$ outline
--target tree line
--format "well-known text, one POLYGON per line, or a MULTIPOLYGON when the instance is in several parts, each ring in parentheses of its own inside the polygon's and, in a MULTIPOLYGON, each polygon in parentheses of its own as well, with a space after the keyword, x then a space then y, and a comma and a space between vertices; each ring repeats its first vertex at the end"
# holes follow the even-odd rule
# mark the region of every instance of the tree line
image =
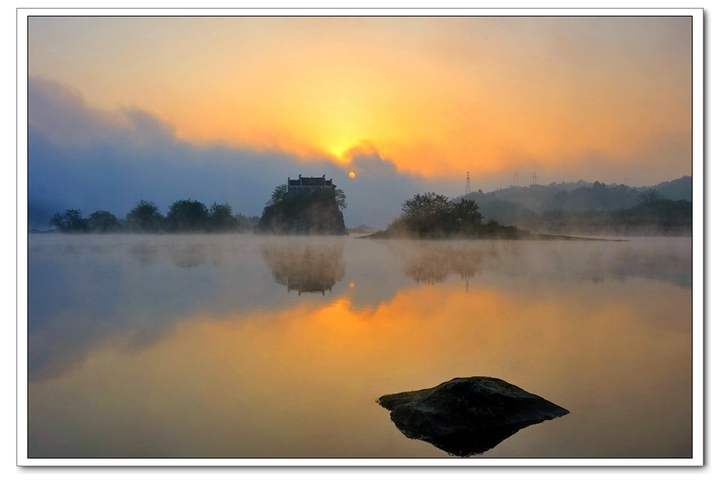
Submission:
POLYGON ((176 201, 170 205, 167 214, 163 215, 157 205, 150 201, 142 200, 122 219, 107 211, 96 211, 84 218, 81 211, 76 209, 67 210, 63 213, 55 213, 49 221, 58 231, 66 233, 117 233, 121 232, 150 233, 173 232, 222 233, 252 231, 259 219, 257 216, 248 217, 241 214, 234 214, 229 204, 213 203, 209 208, 200 201, 187 199, 176 201))

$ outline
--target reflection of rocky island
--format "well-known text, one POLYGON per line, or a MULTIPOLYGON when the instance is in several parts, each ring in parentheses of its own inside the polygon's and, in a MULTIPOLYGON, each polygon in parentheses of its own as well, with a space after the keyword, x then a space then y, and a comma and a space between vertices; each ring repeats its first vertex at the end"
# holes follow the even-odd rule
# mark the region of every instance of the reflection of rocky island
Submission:
POLYGON ((288 292, 297 291, 299 296, 303 293, 320 293, 324 295, 326 291, 331 291, 333 286, 344 276, 344 266, 342 260, 343 244, 304 244, 300 245, 279 244, 261 246, 262 256, 270 268, 274 279, 280 284, 287 286, 288 292))
POLYGON ((538 396, 525 391, 500 379, 488 377, 472 377, 468 378, 456 378, 432 388, 381 396, 377 401, 380 405, 389 410, 391 419, 402 433, 409 438, 422 440, 430 443, 452 455, 465 457, 487 451, 525 427, 566 415, 569 411, 538 396))
POLYGON ((288 179, 287 184, 276 187, 261 216, 256 232, 262 234, 340 235, 347 234, 341 209, 346 207, 345 196, 342 190, 336 188, 331 179, 325 179, 325 175, 321 177, 307 177, 299 176, 297 180, 288 179))

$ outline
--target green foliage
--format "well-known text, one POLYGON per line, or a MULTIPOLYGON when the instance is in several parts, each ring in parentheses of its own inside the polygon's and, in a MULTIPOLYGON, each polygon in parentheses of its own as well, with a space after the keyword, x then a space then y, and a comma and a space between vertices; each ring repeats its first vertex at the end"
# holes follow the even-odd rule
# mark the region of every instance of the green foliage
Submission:
POLYGON ((546 186, 535 185, 524 187, 515 186, 487 193, 475 192, 464 196, 464 198, 475 200, 487 219, 495 219, 502 223, 518 225, 523 225, 545 211, 553 210, 574 211, 604 211, 630 208, 638 203, 639 190, 623 185, 608 185, 598 182, 593 183, 566 183, 558 184, 554 183, 546 186))
POLYGON ((259 233, 276 234, 346 234, 343 215, 340 210, 341 206, 346 207, 345 196, 339 189, 322 189, 291 194, 278 195, 282 190, 282 186, 278 186, 264 209, 256 229, 259 233))
POLYGON ((207 230, 209 226, 209 212, 206 206, 200 201, 188 199, 174 202, 170 207, 166 219, 166 224, 169 231, 176 232, 198 232, 207 230))
POLYGON ((446 196, 431 192, 423 194, 418 194, 403 203, 401 217, 393 222, 386 231, 388 235, 403 235, 422 238, 437 238, 460 237, 470 238, 487 237, 517 237, 517 230, 513 227, 503 226, 496 222, 483 224, 483 218, 475 201, 468 199, 462 199, 457 202, 450 202, 446 196))
POLYGON ((118 232, 122 227, 116 216, 107 211, 95 211, 86 219, 87 230, 91 232, 103 233, 114 232, 118 232))
POLYGON ((157 206, 149 201, 141 200, 126 216, 122 222, 109 211, 95 211, 87 218, 83 218, 80 210, 67 210, 64 214, 56 213, 49 222, 60 231, 69 233, 86 232, 99 233, 132 232, 154 233, 163 232, 212 232, 223 233, 252 231, 259 221, 259 216, 244 216, 240 214, 233 214, 231 206, 227 204, 213 203, 209 210, 202 202, 194 200, 183 200, 174 202, 169 208, 167 217, 163 216, 157 206))
POLYGON ((237 226, 236 228, 238 232, 244 232, 253 231, 259 223, 260 217, 258 216, 245 216, 239 213, 233 216, 237 222, 237 226))
POLYGON ((638 200, 640 205, 647 205, 655 203, 663 199, 663 198, 656 189, 650 189, 643 192, 638 195, 638 200))
POLYGON ((57 227, 62 232, 83 232, 87 230, 87 224, 79 210, 71 209, 73 210, 66 210, 64 214, 56 213, 50 220, 50 224, 57 227))
POLYGON ((273 192, 270 199, 265 205, 268 206, 276 204, 282 201, 288 191, 288 187, 287 184, 281 184, 276 187, 273 192))
POLYGON ((652 200, 657 196, 650 194, 640 203, 630 208, 605 211, 594 210, 581 212, 560 210, 545 211, 531 219, 526 220, 522 227, 534 230, 552 233, 563 233, 633 235, 670 235, 691 233, 692 227, 692 203, 685 200, 672 201, 667 199, 660 199, 652 200))
POLYGON ((403 217, 409 220, 419 220, 423 218, 431 218, 435 216, 441 216, 447 214, 449 207, 449 202, 446 196, 437 194, 433 192, 422 194, 417 194, 411 199, 404 202, 402 208, 403 217))
POLYGON ((340 189, 335 188, 335 200, 340 210, 343 210, 347 208, 347 199, 345 193, 340 189))
POLYGON ((475 234, 482 229, 482 216, 477 205, 473 200, 462 199, 456 203, 451 203, 451 208, 449 213, 451 225, 460 233, 470 235, 475 234))
POLYGON ((658 233, 662 234, 685 233, 692 232, 692 203, 684 200, 673 201, 661 198, 657 193, 647 201, 629 209, 614 211, 609 213, 607 226, 619 227, 627 231, 646 231, 652 234, 658 233))
POLYGON ((142 232, 157 232, 162 229, 164 222, 164 218, 156 205, 149 201, 142 200, 126 215, 126 227, 129 231, 142 232))
POLYGON ((230 232, 238 230, 239 226, 239 219, 233 216, 231 208, 229 204, 222 204, 214 203, 210 206, 208 225, 210 231, 217 232, 230 232))
POLYGON ((657 185, 654 188, 663 198, 675 201, 679 200, 692 201, 692 189, 693 185, 691 176, 684 176, 684 177, 671 181, 664 182, 657 185))

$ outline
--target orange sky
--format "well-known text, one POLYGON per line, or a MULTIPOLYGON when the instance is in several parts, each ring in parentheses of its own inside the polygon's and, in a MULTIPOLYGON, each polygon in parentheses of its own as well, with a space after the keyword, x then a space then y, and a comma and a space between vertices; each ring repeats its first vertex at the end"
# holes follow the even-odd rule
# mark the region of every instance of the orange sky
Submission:
POLYGON ((171 124, 180 138, 200 143, 216 142, 257 147, 279 147, 305 156, 320 152, 347 162, 346 152, 358 146, 370 146, 404 172, 441 177, 472 171, 474 176, 527 169, 564 170, 599 157, 611 165, 661 169, 667 180, 691 173, 691 18, 570 17, 344 18, 87 18, 31 18, 29 24, 29 74, 61 82, 79 91, 90 106, 110 110, 128 106, 145 109, 171 124))

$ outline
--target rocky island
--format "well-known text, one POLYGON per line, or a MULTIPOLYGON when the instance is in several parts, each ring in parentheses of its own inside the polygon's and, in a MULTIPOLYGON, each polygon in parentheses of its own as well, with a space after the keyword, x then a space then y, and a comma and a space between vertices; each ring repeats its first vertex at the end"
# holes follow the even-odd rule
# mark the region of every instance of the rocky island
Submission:
POLYGON ((259 234, 327 235, 343 235, 347 234, 342 211, 346 206, 344 193, 333 184, 331 179, 326 179, 324 175, 320 177, 304 177, 300 175, 297 180, 288 178, 288 183, 276 187, 262 214, 255 232, 259 234))
POLYGON ((477 376, 466 378, 455 378, 432 388, 386 395, 380 397, 377 401, 381 406, 389 410, 391 419, 400 431, 409 438, 423 440, 452 455, 465 457, 485 452, 525 427, 566 415, 570 411, 498 378, 477 376))

